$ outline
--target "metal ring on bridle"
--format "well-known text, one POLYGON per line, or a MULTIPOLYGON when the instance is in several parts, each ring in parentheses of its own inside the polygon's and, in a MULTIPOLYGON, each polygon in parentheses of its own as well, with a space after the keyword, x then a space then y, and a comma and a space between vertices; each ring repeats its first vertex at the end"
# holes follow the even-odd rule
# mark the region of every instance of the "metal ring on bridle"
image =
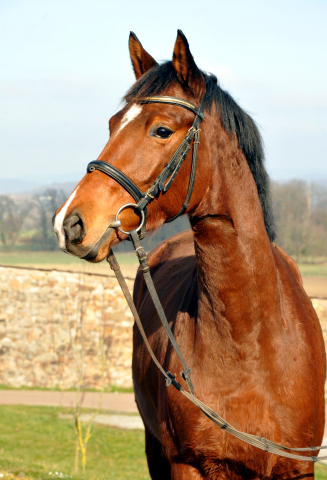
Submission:
MULTIPOLYGON (((127 208, 136 208, 137 206, 137 204, 132 203, 128 203, 120 208, 117 212, 115 219, 117 221, 118 221, 118 217, 121 212, 122 211, 127 208)), ((145 215, 143 210, 140 211, 141 215, 141 222, 139 226, 135 229, 137 233, 138 232, 140 231, 144 223, 145 219, 145 215)), ((117 228, 123 233, 128 235, 131 233, 127 231, 126 231, 119 227, 117 228)))

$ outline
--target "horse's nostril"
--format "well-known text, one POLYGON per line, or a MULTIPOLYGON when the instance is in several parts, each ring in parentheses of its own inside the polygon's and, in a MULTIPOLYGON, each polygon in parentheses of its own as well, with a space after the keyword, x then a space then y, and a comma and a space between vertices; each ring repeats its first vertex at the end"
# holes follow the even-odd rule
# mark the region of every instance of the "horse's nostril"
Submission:
POLYGON ((75 213, 71 213, 64 221, 63 226, 65 233, 66 239, 73 243, 78 243, 83 239, 85 235, 85 231, 84 224, 82 219, 79 215, 75 213))
POLYGON ((73 232, 74 232, 75 236, 75 238, 81 237, 80 236, 82 231, 82 227, 79 221, 78 223, 77 223, 71 227, 73 232))

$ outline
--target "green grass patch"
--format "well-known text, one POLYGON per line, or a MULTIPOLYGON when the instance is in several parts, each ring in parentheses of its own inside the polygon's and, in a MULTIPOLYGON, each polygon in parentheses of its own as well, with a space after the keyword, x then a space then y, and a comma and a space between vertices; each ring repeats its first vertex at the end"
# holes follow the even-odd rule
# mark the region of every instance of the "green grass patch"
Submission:
POLYGON ((48 407, 0 406, 0 473, 9 472, 13 474, 13 479, 17 475, 37 480, 47 480, 55 478, 66 478, 94 480, 121 480, 125 479, 142 480, 149 480, 144 450, 144 432, 137 430, 123 430, 94 425, 88 445, 87 458, 87 471, 85 476, 74 472, 75 438, 73 421, 58 418, 58 413, 68 413, 68 409, 48 407))
MULTIPOLYGON (((86 476, 74 472, 75 437, 73 424, 72 420, 65 420, 58 417, 59 413, 71 413, 70 409, 50 407, 0 406, 0 473, 5 474, 3 478, 9 480, 23 477, 26 480, 48 480, 56 478, 70 478, 74 480, 122 480, 126 479, 141 480, 149 480, 144 451, 144 432, 136 430, 132 431, 123 430, 94 425, 92 436, 88 443, 86 476)), ((315 468, 315 480, 327 480, 327 467, 317 464, 315 468)))
POLYGON ((298 264, 301 274, 304 278, 306 276, 321 277, 327 277, 327 264, 307 264, 301 263, 299 264, 298 264))
POLYGON ((322 465, 318 464, 316 464, 315 467, 315 479, 318 480, 327 480, 327 466, 322 465))

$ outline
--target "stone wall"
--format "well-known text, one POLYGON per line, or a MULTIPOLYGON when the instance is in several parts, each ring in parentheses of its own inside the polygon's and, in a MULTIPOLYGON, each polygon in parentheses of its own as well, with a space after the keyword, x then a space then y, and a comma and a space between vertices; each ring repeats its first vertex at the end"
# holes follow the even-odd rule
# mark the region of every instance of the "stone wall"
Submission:
MULTIPOLYGON (((115 278, 92 274, 5 267, 0 267, 0 383, 10 386, 49 387, 59 387, 64 389, 76 386, 79 381, 86 387, 100 388, 102 381, 106 387, 110 385, 128 387, 132 386, 131 370, 133 320, 122 293, 115 278)), ((327 344, 327 299, 311 299, 320 319, 326 344, 327 344)), ((128 286, 132 289, 133 280, 128 280, 128 286)))
MULTIPOLYGON (((115 277, 87 274, 5 267, 0 267, 0 384, 11 386, 27 386, 73 388, 80 382, 89 387, 99 388, 103 380, 105 386, 113 385, 127 387, 132 387, 131 368, 133 319, 115 277)), ((129 280, 127 285, 132 289, 133 282, 129 280)))

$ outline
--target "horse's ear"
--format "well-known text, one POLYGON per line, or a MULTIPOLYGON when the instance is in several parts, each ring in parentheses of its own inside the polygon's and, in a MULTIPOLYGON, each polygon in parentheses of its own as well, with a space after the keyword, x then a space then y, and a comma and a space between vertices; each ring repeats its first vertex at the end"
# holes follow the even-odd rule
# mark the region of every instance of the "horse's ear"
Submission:
POLYGON ((151 68, 157 65, 157 63, 153 58, 143 47, 141 43, 138 39, 134 32, 130 32, 129 41, 129 46, 130 56, 135 75, 137 80, 147 71, 151 68))
POLYGON ((181 30, 178 30, 176 42, 174 47, 173 58, 172 62, 177 75, 179 80, 183 86, 191 90, 195 94, 200 94, 205 87, 204 79, 200 71, 195 63, 193 56, 191 53, 188 42, 185 36, 181 30))

